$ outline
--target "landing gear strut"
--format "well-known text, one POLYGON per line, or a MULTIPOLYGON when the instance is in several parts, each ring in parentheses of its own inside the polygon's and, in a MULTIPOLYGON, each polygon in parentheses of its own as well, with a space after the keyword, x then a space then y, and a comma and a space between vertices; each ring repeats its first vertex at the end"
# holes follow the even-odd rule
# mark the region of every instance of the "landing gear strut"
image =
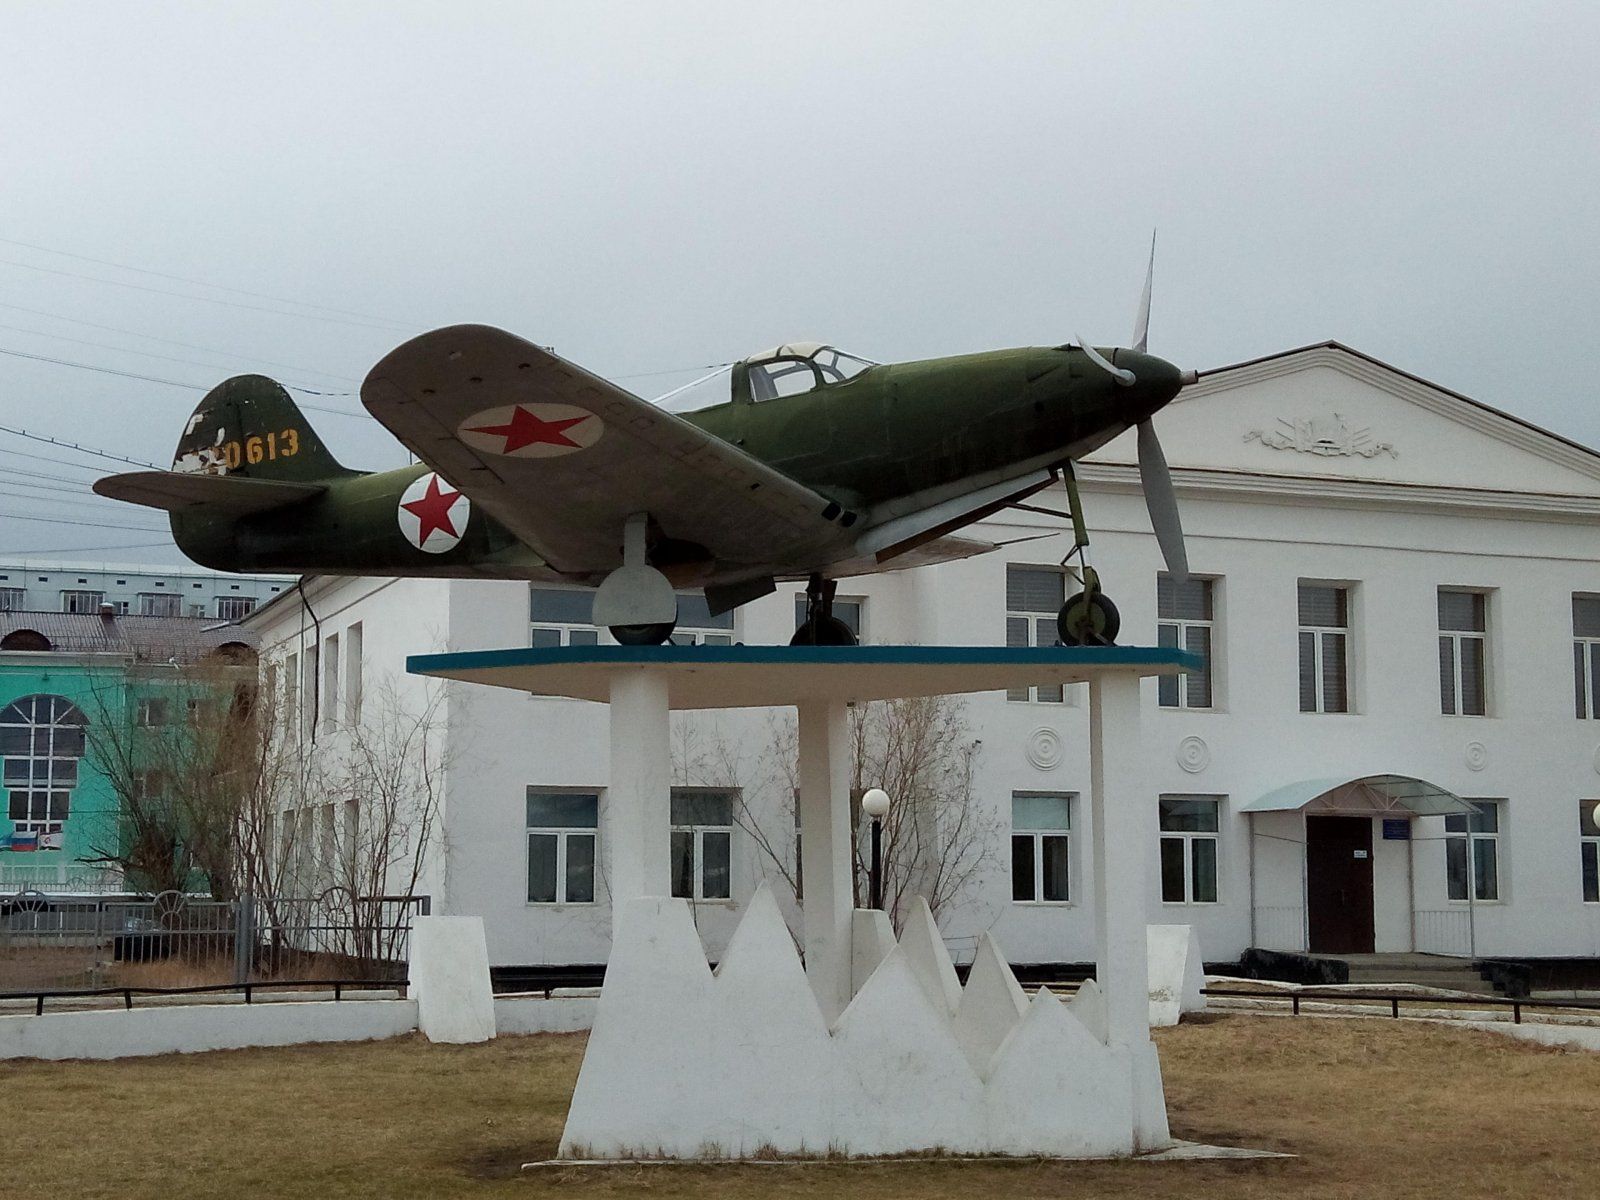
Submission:
POLYGON ((837 588, 837 581, 824 580, 820 574, 813 574, 808 581, 806 592, 806 616, 791 639, 791 646, 852 646, 857 644, 857 637, 844 622, 832 614, 832 607, 837 588))
POLYGON ((1098 574, 1087 562, 1085 552, 1089 543, 1087 530, 1081 514, 1081 501, 1073 467, 1069 460, 1063 471, 1074 535, 1074 544, 1061 564, 1074 574, 1073 560, 1077 561, 1076 573, 1081 580, 1082 590, 1068 599, 1058 612, 1057 629, 1061 644, 1068 646, 1108 646, 1113 644, 1120 629, 1120 616, 1116 607, 1101 590, 1098 574))
POLYGON ((623 548, 623 565, 610 573, 596 592, 593 610, 594 623, 608 627, 616 640, 622 645, 654 645, 666 642, 674 631, 677 618, 677 598, 670 581, 647 562, 648 514, 640 513, 629 516, 624 527, 623 548))

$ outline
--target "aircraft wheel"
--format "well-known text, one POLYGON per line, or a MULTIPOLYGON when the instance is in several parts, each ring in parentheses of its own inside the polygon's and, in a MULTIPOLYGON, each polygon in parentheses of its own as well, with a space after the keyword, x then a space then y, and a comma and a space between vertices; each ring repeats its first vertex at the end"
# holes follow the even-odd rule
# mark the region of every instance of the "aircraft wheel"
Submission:
POLYGON ((790 646, 855 646, 858 640, 847 624, 838 618, 827 615, 814 622, 809 620, 799 626, 790 641, 790 646))
POLYGON ((611 634, 619 644, 629 646, 643 646, 663 644, 670 638, 675 629, 675 622, 637 625, 617 625, 609 627, 611 634))
POLYGON ((1061 643, 1068 646, 1113 645, 1120 628, 1120 615, 1114 604, 1100 591, 1089 593, 1079 593, 1065 603, 1058 614, 1057 627, 1061 643))

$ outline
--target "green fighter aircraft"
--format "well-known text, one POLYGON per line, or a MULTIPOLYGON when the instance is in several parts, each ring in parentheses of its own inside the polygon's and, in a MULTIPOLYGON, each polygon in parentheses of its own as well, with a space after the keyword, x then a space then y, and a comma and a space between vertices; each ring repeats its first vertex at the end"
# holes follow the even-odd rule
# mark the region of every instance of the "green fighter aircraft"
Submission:
POLYGON ((442 328, 403 343, 374 366, 360 389, 364 407, 421 460, 417 465, 370 474, 335 461, 282 385, 256 374, 230 378, 205 395, 182 433, 172 470, 117 474, 95 482, 97 494, 169 511, 174 541, 196 563, 223 571, 516 579, 597 585, 592 618, 625 644, 663 643, 676 627, 678 589, 701 589, 715 615, 772 592, 778 580, 806 580, 807 613, 793 644, 850 644, 854 637, 830 610, 838 578, 961 558, 996 548, 954 532, 1064 479, 1082 589, 1061 610, 1057 626, 1066 644, 1110 643, 1120 620, 1081 553, 1087 541, 1072 463, 1136 425, 1141 476, 1156 534, 1171 571, 1187 573, 1171 478, 1149 419, 1196 376, 1145 352, 1148 284, 1133 348, 1025 348, 881 365, 818 343, 792 343, 755 355, 650 403, 517 336, 479 324, 442 328))

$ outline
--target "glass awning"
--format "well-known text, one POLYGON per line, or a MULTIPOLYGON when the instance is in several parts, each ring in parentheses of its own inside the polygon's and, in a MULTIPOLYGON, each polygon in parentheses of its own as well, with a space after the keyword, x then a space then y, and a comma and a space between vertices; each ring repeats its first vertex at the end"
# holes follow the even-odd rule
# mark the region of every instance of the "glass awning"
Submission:
POLYGON ((1395 774, 1376 774, 1352 779, 1337 778, 1305 781, 1285 785, 1241 806, 1239 811, 1247 813, 1299 811, 1353 815, 1437 815, 1475 812, 1474 807, 1449 790, 1421 779, 1395 774))

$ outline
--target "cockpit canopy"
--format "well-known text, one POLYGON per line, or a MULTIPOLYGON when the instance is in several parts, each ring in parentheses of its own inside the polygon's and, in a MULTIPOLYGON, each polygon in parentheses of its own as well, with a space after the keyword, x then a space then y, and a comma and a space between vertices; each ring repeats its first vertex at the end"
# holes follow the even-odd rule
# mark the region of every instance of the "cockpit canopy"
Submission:
POLYGON ((758 353, 716 371, 656 399, 655 404, 675 413, 697 412, 747 396, 752 403, 801 394, 828 385, 846 382, 876 364, 819 342, 792 342, 758 353))

